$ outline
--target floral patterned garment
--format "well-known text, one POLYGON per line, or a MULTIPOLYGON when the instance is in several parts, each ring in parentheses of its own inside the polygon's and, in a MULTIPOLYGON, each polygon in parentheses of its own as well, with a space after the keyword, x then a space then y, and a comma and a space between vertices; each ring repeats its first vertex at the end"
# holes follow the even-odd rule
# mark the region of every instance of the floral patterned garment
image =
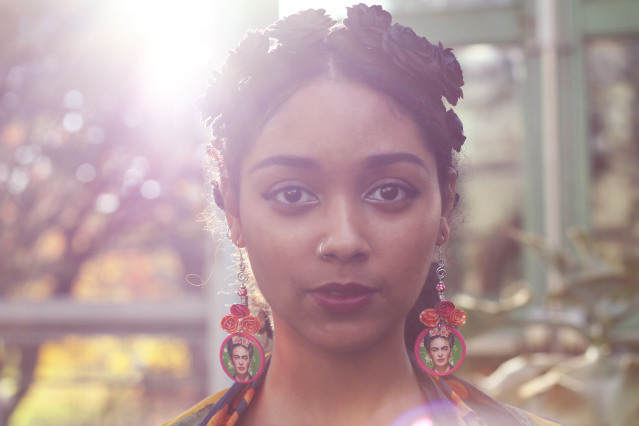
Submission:
MULTIPOLYGON (((418 367, 413 355, 408 353, 425 397, 429 402, 421 407, 421 412, 431 418, 435 426, 558 426, 558 423, 541 418, 522 410, 502 403, 492 398, 465 381, 452 375, 444 376, 430 376, 418 367)), ((270 357, 266 361, 263 375, 253 382, 246 384, 236 383, 229 388, 210 396, 183 414, 160 426, 234 426, 246 410, 268 369, 270 357)))

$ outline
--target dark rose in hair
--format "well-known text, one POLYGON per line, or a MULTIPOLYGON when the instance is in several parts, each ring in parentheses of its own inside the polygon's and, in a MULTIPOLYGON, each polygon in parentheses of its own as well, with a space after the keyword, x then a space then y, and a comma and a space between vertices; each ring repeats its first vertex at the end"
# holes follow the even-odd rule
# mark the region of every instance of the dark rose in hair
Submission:
POLYGON ((451 48, 444 49, 440 41, 437 50, 439 51, 438 60, 441 71, 440 86, 443 95, 452 106, 456 105, 459 98, 463 98, 463 93, 460 87, 464 85, 463 75, 460 64, 453 53, 451 48))
POLYGON ((382 43, 383 49, 393 58, 393 62, 399 67, 403 69, 416 78, 436 79, 440 71, 440 66, 436 56, 435 46, 433 45, 425 38, 417 36, 411 28, 403 26, 399 24, 395 24, 386 30, 383 36, 382 43))
POLYGON ((459 152, 460 152, 462 146, 466 139, 463 133, 463 125, 461 121, 451 107, 446 113, 446 121, 451 138, 453 142, 452 148, 459 152))
POLYGON ((381 41, 384 31, 390 26, 392 19, 391 15, 380 6, 376 5, 370 7, 362 3, 351 7, 347 7, 347 17, 343 22, 344 26, 355 34, 364 45, 371 48, 381 48, 381 41))
POLYGON ((290 46, 307 44, 321 41, 329 33, 328 29, 337 22, 327 15, 325 9, 309 9, 293 15, 288 16, 276 22, 267 28, 268 35, 276 39, 285 47, 290 46))
POLYGON ((213 79, 208 80, 209 86, 206 90, 205 95, 196 100, 196 105, 208 125, 223 113, 228 106, 233 96, 233 92, 239 90, 242 82, 248 81, 268 52, 269 46, 269 39, 260 29, 247 32, 234 51, 230 51, 221 73, 213 70, 213 79))
POLYGON ((238 82, 248 75, 250 76, 256 69, 268 52, 270 44, 269 37, 265 35, 262 30, 251 30, 246 33, 234 51, 230 51, 225 63, 224 69, 228 72, 235 73, 238 77, 238 82))
POLYGON ((207 126, 215 122, 216 118, 220 116, 229 103, 231 96, 229 84, 225 83, 223 75, 219 72, 213 71, 214 78, 207 81, 209 85, 206 89, 205 94, 196 100, 196 107, 202 112, 202 118, 206 123, 207 126))

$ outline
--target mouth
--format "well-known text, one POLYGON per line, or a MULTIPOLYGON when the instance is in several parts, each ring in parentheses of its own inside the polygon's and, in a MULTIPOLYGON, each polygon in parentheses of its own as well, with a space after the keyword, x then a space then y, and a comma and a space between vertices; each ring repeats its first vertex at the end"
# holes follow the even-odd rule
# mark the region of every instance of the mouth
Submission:
POLYGON ((366 307, 373 301, 378 290, 358 283, 338 284, 340 283, 330 283, 315 288, 310 291, 310 295, 318 306, 324 310, 331 313, 343 314, 355 312, 366 307))

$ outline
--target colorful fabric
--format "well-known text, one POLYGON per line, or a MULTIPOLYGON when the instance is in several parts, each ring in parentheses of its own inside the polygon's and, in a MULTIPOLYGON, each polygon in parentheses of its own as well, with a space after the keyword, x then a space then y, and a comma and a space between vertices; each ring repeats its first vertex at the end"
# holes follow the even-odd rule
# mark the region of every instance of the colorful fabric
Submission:
MULTIPOLYGON (((412 363, 425 398, 428 402, 423 407, 436 426, 556 426, 560 424, 533 415, 525 411, 502 403, 490 397, 475 387, 454 375, 442 376, 430 376, 419 368, 413 354, 409 353, 412 363)), ((258 389, 267 372, 271 357, 266 360, 262 376, 255 381, 247 384, 236 383, 226 390, 217 393, 205 399, 183 414, 160 426, 234 426, 244 413, 258 389)))

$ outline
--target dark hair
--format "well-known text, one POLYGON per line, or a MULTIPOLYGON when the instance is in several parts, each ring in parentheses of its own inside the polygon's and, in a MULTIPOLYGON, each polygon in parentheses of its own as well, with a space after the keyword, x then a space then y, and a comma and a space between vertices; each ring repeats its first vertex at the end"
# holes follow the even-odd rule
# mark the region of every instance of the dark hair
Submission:
POLYGON ((424 345, 428 353, 429 351, 430 353, 430 345, 433 340, 437 338, 443 338, 449 341, 449 347, 452 349, 455 343, 455 335, 451 332, 448 337, 446 337, 439 335, 432 336, 428 333, 424 339, 424 345))
MULTIPOLYGON (((227 343, 227 349, 229 356, 232 362, 233 351, 236 347, 242 346, 246 348, 246 346, 244 346, 240 343, 234 344, 230 338, 227 343)), ((247 349, 249 352, 249 363, 250 363, 253 357, 254 349, 254 345, 250 342, 249 341, 249 346, 247 349)))
MULTIPOLYGON (((392 16, 379 6, 358 5, 347 8, 347 17, 340 26, 322 10, 310 9, 280 20, 265 30, 249 31, 235 50, 230 52, 220 72, 215 72, 206 93, 197 103, 207 124, 211 124, 213 139, 206 153, 217 163, 219 178, 212 181, 215 204, 224 209, 220 186, 221 180, 235 193, 238 189, 241 162, 266 123, 297 90, 321 78, 362 83, 385 95, 394 107, 409 117, 419 126, 424 141, 435 156, 442 197, 447 197, 450 174, 449 168, 454 166, 454 151, 459 152, 465 139, 462 123, 452 109, 447 109, 441 97, 454 106, 462 95, 463 76, 460 66, 451 50, 416 35, 412 29, 397 24, 391 25, 392 16)), ((423 327, 417 318, 423 307, 434 307, 436 301, 435 280, 428 279, 414 308, 406 322, 406 338, 409 348, 423 327)))

